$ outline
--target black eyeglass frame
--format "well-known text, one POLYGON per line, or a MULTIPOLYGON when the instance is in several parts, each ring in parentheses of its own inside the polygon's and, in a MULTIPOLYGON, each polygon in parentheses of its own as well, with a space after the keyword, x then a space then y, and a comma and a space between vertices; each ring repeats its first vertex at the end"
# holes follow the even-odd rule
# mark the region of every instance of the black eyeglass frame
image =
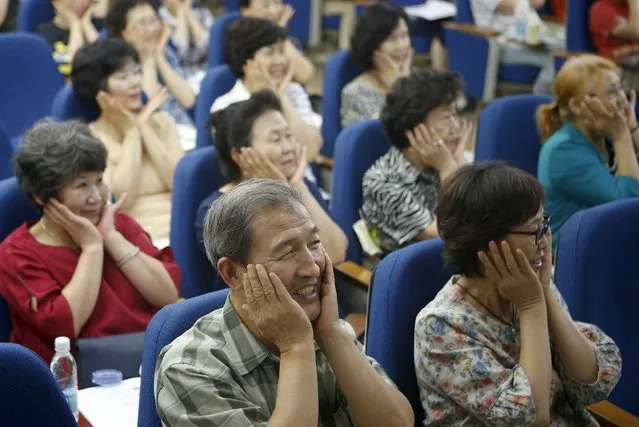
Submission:
POLYGON ((511 231, 506 234, 529 235, 535 236, 535 245, 539 245, 539 242, 550 228, 550 216, 544 216, 541 227, 536 231, 511 231))

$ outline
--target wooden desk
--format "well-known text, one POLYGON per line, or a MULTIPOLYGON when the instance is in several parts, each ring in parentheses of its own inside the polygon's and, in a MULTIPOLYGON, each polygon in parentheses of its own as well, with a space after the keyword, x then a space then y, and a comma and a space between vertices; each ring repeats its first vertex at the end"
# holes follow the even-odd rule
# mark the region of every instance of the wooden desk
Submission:
POLYGON ((92 427, 92 424, 88 422, 84 416, 80 413, 78 424, 79 427, 92 427))

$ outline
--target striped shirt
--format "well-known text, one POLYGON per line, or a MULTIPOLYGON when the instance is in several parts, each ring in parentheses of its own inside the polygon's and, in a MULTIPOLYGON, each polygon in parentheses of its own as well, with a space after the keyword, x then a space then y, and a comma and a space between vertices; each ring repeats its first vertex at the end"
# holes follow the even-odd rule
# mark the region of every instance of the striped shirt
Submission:
MULTIPOLYGON (((250 331, 242 322, 228 297, 224 307, 200 318, 193 327, 162 350, 158 359, 155 376, 155 393, 158 413, 164 426, 182 427, 203 426, 223 426, 227 427, 266 426, 275 409, 280 366, 278 357, 271 353, 250 331)), ((315 344, 319 400, 319 414, 318 427, 355 427, 354 417, 327 358, 320 348, 315 344)), ((380 365, 372 358, 367 359, 381 376, 391 383, 380 365)), ((350 334, 354 342, 363 353, 363 346, 358 342, 352 329, 342 320, 342 325, 350 334)))
POLYGON ((439 173, 435 171, 430 174, 424 174, 409 162, 401 151, 395 147, 391 147, 388 152, 378 159, 365 174, 363 180, 363 203, 360 214, 379 235, 381 249, 387 253, 416 241, 418 235, 430 225, 435 219, 435 210, 437 203, 437 193, 440 181, 439 173))

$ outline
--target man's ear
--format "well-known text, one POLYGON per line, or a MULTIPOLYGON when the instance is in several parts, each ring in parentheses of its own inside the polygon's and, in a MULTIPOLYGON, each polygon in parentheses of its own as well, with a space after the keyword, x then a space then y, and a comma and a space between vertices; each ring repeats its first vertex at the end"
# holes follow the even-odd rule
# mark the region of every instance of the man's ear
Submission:
POLYGON ((581 113, 583 109, 583 100, 580 99, 576 97, 572 97, 569 101, 568 106, 572 114, 577 114, 577 115, 581 113))
POLYGON ((243 285, 242 280, 243 276, 246 271, 246 268, 240 264, 235 262, 228 257, 222 257, 217 264, 217 270, 219 275, 230 288, 234 291, 243 291, 243 285))
POLYGON ((33 200, 40 208, 44 208, 44 204, 42 200, 39 196, 32 196, 33 200))

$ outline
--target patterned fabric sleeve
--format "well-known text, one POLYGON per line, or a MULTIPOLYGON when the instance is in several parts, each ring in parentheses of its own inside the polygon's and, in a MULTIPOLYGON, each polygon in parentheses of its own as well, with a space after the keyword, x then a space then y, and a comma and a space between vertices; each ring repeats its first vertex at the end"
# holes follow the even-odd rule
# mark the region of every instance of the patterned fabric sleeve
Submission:
MULTIPOLYGON (((613 340, 595 325, 579 322, 575 322, 579 330, 594 346, 598 364, 598 378, 593 384, 585 384, 572 379, 566 371, 557 352, 553 352, 553 365, 561 378, 568 398, 574 408, 585 408, 589 405, 606 399, 613 390, 620 378, 622 361, 619 349, 613 340)), ((553 283, 552 288, 555 295, 564 309, 568 311, 567 304, 553 283)))
MULTIPOLYGON (((223 426, 228 427, 265 426, 270 419, 258 405, 251 402, 248 395, 235 383, 229 373, 229 378, 212 378, 206 373, 189 364, 175 363, 166 367, 158 366, 155 379, 157 410, 164 426, 179 427, 212 427, 223 426)), ((224 371, 220 366, 220 372, 224 371)))
POLYGON ((505 366, 496 358, 494 353, 487 343, 462 333, 461 325, 464 321, 461 314, 447 315, 429 314, 424 317, 418 316, 415 327, 415 345, 414 356, 417 378, 426 415, 424 425, 439 424, 446 425, 447 420, 459 418, 459 411, 465 411, 485 425, 498 426, 527 426, 535 424, 536 414, 530 383, 527 376, 520 366, 505 366))
POLYGON ((303 87, 303 86, 298 83, 292 82, 287 86, 286 95, 297 113, 305 123, 319 129, 322 123, 322 117, 313 111, 311 102, 308 94, 303 87))
POLYGON ((371 174, 367 173, 364 178, 363 183, 364 202, 362 206, 362 213, 365 219, 370 222, 373 226, 394 240, 398 246, 402 246, 416 237, 434 221, 434 214, 419 203, 413 198, 412 193, 404 190, 404 184, 391 182, 383 179, 377 179, 371 174))
POLYGON ((341 97, 341 106, 340 113, 342 124, 344 128, 358 121, 363 121, 371 119, 370 111, 367 109, 363 100, 357 97, 356 94, 349 90, 351 88, 346 87, 342 92, 341 97))

